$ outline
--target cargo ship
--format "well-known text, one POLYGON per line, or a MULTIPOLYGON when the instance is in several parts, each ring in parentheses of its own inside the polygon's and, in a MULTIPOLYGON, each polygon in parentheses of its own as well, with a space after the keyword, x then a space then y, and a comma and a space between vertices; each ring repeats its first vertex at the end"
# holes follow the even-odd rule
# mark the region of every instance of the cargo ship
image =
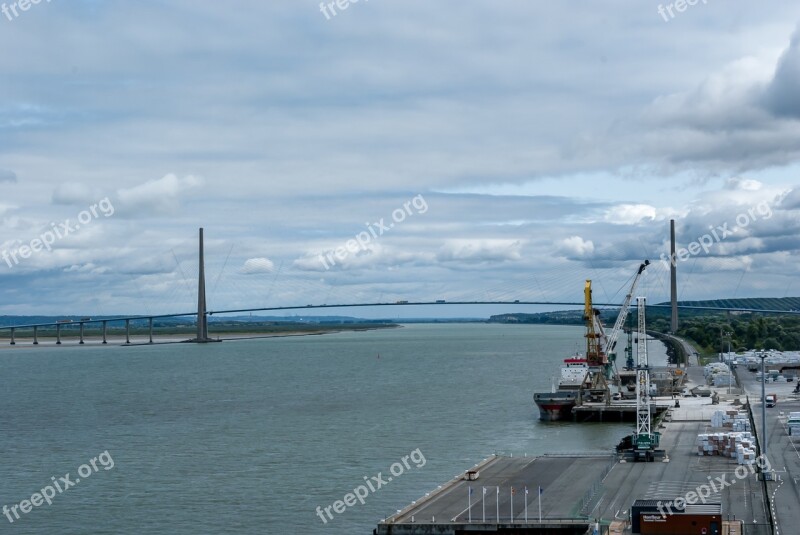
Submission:
POLYGON ((613 368, 616 357, 614 352, 617 339, 627 316, 637 284, 649 261, 645 260, 639 267, 624 301, 610 335, 607 337, 600 318, 600 311, 593 306, 591 280, 586 280, 584 288, 584 311, 586 350, 584 358, 579 355, 564 360, 564 365, 561 369, 561 378, 556 389, 554 384, 550 393, 534 393, 533 398, 540 411, 540 420, 553 421, 572 419, 573 409, 580 403, 587 401, 604 401, 609 406, 613 395, 607 381, 614 375, 619 385, 619 375, 613 368))
POLYGON ((586 359, 577 355, 573 357, 564 359, 564 365, 561 369, 561 377, 557 386, 554 384, 551 393, 534 393, 533 398, 540 411, 540 419, 546 421, 556 421, 570 419, 572 410, 576 405, 581 386, 587 375, 588 367, 586 359))

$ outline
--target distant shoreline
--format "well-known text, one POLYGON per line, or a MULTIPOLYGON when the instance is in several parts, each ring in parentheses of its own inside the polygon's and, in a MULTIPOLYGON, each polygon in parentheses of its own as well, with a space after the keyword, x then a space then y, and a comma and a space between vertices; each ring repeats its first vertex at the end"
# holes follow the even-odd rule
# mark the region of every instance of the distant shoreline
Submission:
MULTIPOLYGON (((214 342, 286 337, 295 336, 314 336, 347 332, 360 332, 391 328, 402 328, 401 324, 346 325, 316 326, 304 330, 295 324, 293 329, 254 329, 242 331, 227 331, 211 332, 208 337, 214 342)), ((149 343, 149 332, 140 328, 131 331, 130 344, 125 343, 125 332, 120 333, 118 329, 108 333, 106 346, 143 346, 167 344, 190 343, 195 332, 166 332, 154 330, 153 343, 149 343)), ((56 342, 57 338, 53 330, 38 335, 39 344, 34 346, 32 335, 28 331, 22 336, 18 333, 16 337, 16 345, 10 345, 10 336, 0 337, 0 350, 13 350, 26 348, 61 347, 79 346, 79 334, 72 332, 66 334, 62 333, 60 347, 56 342)), ((90 331, 87 329, 84 335, 84 346, 103 347, 102 335, 95 330, 90 331)))

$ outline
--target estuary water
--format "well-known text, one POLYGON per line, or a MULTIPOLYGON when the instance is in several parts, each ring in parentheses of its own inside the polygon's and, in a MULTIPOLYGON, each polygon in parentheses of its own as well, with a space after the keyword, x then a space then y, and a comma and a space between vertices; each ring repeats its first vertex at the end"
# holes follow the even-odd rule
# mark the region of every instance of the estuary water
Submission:
MULTIPOLYGON (((583 328, 566 326, 474 324, 414 325, 394 329, 325 335, 236 341, 205 345, 173 344, 131 347, 47 347, 0 349, 0 506, 6 506, 13 524, 6 515, 0 517, 0 533, 24 534, 55 533, 168 533, 369 534, 380 521, 493 453, 520 455, 608 450, 633 429, 627 424, 540 423, 531 393, 548 389, 564 358, 583 348, 583 328), (380 473, 384 483, 358 502, 331 517, 316 513, 369 482, 380 473), (49 486, 55 495, 38 506, 19 504, 49 486)), ((663 364, 666 359, 662 343, 650 342, 651 364, 663 364)))

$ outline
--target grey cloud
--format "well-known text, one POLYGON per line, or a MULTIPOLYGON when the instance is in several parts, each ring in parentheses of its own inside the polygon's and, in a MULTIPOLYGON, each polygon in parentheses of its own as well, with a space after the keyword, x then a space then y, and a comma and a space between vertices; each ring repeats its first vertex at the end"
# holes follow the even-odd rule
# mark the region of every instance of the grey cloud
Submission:
POLYGON ((6 169, 0 168, 0 182, 17 182, 17 177, 16 173, 10 170, 6 169))
POLYGON ((799 26, 792 38, 789 48, 783 54, 778 64, 774 78, 765 92, 763 99, 765 107, 778 117, 800 119, 800 28, 799 26))

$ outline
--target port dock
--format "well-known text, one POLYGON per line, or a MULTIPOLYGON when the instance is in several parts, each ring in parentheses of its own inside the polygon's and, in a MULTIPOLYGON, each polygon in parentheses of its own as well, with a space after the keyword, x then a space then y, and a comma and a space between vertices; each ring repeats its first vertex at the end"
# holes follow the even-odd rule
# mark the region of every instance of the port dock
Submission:
MULTIPOLYGON (((593 534, 596 528, 599 534, 633 534, 633 503, 669 504, 677 498, 685 498, 711 482, 726 481, 725 485, 716 483, 705 499, 706 510, 717 511, 714 530, 721 535, 772 535, 770 507, 764 484, 756 467, 739 465, 734 457, 698 455, 697 435, 731 430, 712 427, 711 416, 715 411, 743 409, 736 401, 742 393, 724 396, 724 389, 719 389, 720 404, 715 405, 709 397, 689 397, 680 399, 680 406, 667 409, 658 431, 662 434, 660 448, 667 453, 663 461, 645 463, 625 462, 612 451, 589 454, 544 455, 536 457, 492 457, 472 469, 478 472, 478 479, 455 478, 434 492, 379 523, 374 531, 376 535, 402 534, 407 535, 458 535, 470 533, 497 534, 593 534), (541 523, 539 517, 539 501, 541 497, 541 523)), ((702 384, 702 368, 690 368, 690 381, 702 384)), ((657 522, 663 517, 657 512, 640 517, 657 522)))
POLYGON ((460 477, 449 482, 438 491, 408 507, 379 525, 375 533, 379 535, 400 534, 452 534, 468 532, 483 533, 512 532, 522 530, 551 533, 584 534, 588 525, 580 516, 580 504, 572 504, 575 485, 590 487, 601 479, 614 463, 614 458, 607 454, 581 456, 492 457, 472 469, 478 472, 479 478, 473 482, 460 477), (542 492, 542 523, 539 522, 538 488, 547 489, 542 492), (472 488, 472 508, 467 507, 472 488), (525 494, 526 487, 528 491, 527 500, 525 494))
MULTIPOLYGON (((623 402, 615 401, 608 405, 604 403, 590 402, 572 408, 572 420, 576 422, 635 422, 637 414, 636 402, 623 402)), ((668 401, 660 401, 651 405, 651 413, 654 418, 661 415, 674 405, 674 401, 668 401)))

